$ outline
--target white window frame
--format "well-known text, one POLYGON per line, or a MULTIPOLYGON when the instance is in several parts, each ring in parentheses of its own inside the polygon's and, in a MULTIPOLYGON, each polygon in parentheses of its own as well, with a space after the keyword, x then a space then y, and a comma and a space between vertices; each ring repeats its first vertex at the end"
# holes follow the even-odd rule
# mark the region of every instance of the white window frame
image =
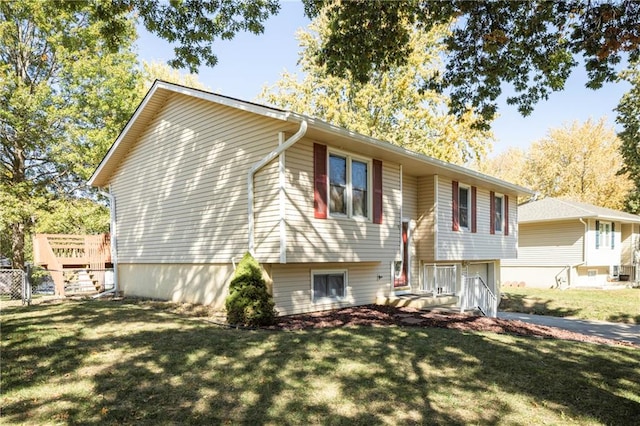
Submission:
POLYGON ((373 199, 373 185, 372 172, 373 168, 371 159, 360 157, 341 151, 332 149, 328 149, 327 156, 327 207, 330 217, 339 218, 350 218, 360 220, 372 221, 373 199), (346 214, 331 212, 331 168, 330 159, 332 155, 346 159, 346 176, 347 180, 346 185, 346 198, 347 210, 346 214), (353 196, 352 173, 352 161, 364 163, 367 167, 367 216, 353 215, 353 196))
POLYGON ((492 219, 494 223, 494 230, 496 234, 503 234, 505 225, 505 199, 504 194, 500 194, 496 193, 493 200, 494 204, 493 209, 496 216, 500 212, 500 228, 498 229, 496 221, 496 217, 494 216, 492 219), (500 211, 497 210, 495 204, 497 199, 501 199, 500 206, 500 211))
POLYGON ((612 227, 612 222, 606 221, 599 221, 598 238, 599 238, 598 245, 598 249, 611 249, 612 227), (606 229, 606 233, 602 231, 606 229))
POLYGON ((311 278, 311 299, 313 303, 317 303, 339 301, 344 299, 347 297, 348 279, 348 271, 345 269, 321 269, 319 270, 311 270, 310 276, 311 278), (336 275, 339 274, 343 274, 343 294, 339 296, 333 297, 316 297, 314 288, 315 276, 326 275, 336 275))
POLYGON ((468 231, 472 229, 472 203, 471 194, 472 190, 470 185, 458 183, 458 192, 457 196, 458 200, 458 225, 460 230, 466 230, 468 231), (466 189, 467 193, 467 226, 463 226, 461 218, 462 214, 461 191, 462 189, 466 189))

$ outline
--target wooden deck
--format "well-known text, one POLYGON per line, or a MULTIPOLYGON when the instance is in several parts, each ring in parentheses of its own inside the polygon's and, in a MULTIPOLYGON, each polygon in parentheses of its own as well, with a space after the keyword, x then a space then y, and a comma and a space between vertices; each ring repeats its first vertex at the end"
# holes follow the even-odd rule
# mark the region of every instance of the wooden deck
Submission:
MULTIPOLYGON (((107 267, 111 267, 111 251, 109 234, 89 235, 42 234, 35 234, 33 238, 34 264, 49 270, 55 284, 55 294, 60 295, 65 295, 65 283, 68 279, 70 270, 83 269, 89 271, 96 271, 97 281, 100 281, 100 277, 104 277, 104 271, 107 267)), ((96 282, 96 288, 99 288, 102 283, 96 282)))

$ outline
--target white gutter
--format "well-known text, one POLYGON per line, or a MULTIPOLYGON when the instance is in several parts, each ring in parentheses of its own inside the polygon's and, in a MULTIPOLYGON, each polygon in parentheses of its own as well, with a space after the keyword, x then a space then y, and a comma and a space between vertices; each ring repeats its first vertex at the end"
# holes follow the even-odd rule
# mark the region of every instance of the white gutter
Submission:
POLYGON ((113 294, 117 295, 118 291, 118 272, 117 249, 116 250, 117 240, 116 215, 116 205, 115 198, 109 187, 109 192, 99 191, 103 196, 109 197, 110 207, 110 247, 113 269, 114 288, 112 290, 106 291, 95 296, 96 297, 102 297, 106 295, 113 294))
POLYGON ((255 245, 254 230, 255 226, 254 211, 254 176, 258 171, 301 139, 306 133, 308 124, 306 120, 302 120, 298 131, 291 137, 268 154, 262 159, 253 165, 249 171, 247 177, 248 199, 248 239, 249 253, 253 256, 255 256, 255 245))

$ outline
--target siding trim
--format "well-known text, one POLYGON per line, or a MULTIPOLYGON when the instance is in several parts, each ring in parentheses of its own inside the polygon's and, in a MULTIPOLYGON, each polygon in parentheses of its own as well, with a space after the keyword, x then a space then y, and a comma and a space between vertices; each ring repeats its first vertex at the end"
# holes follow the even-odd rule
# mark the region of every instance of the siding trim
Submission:
MULTIPOLYGON (((278 171, 279 179, 279 214, 280 254, 280 263, 287 264, 286 252, 287 254, 287 243, 286 220, 286 177, 285 173, 286 167, 286 163, 285 152, 283 151, 279 156, 279 167, 278 171)), ((285 141, 285 136, 284 132, 279 132, 278 137, 279 145, 282 145, 285 141)))
POLYGON ((458 181, 452 181, 452 231, 459 231, 460 227, 459 226, 459 207, 458 203, 459 193, 459 185, 458 181))

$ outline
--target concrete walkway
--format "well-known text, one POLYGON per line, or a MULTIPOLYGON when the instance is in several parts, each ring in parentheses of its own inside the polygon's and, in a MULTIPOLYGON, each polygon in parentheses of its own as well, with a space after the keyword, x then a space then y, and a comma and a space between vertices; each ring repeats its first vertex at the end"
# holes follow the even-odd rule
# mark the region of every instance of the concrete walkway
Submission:
POLYGON ((601 337, 603 338, 628 341, 640 346, 640 325, 607 322, 601 321, 572 319, 548 316, 534 315, 520 313, 502 312, 498 312, 498 318, 513 320, 519 320, 540 325, 559 328, 583 334, 601 337))

